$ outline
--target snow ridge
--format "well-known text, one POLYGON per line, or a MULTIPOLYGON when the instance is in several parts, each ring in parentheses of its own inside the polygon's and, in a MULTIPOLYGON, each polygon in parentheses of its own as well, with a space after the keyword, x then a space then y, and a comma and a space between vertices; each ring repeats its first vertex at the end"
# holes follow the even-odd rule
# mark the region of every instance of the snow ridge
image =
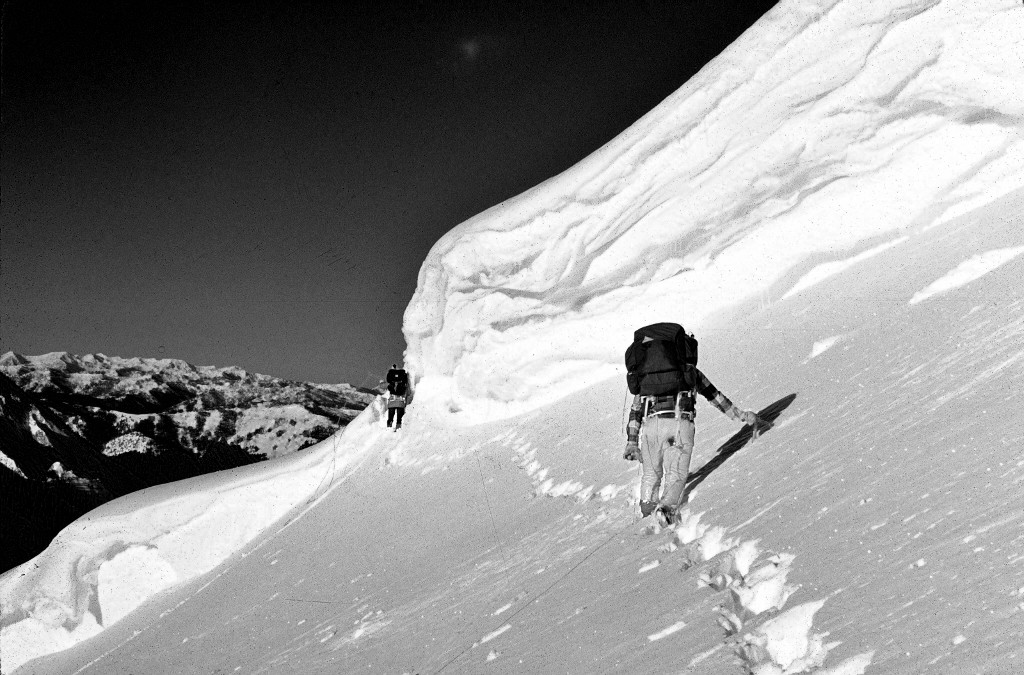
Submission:
POLYGON ((43 555, 45 564, 33 565, 32 560, 0 576, 0 603, 5 621, 0 633, 3 642, 5 667, 11 668, 42 655, 66 649, 101 632, 158 592, 213 570, 277 520, 291 513, 293 522, 355 469, 379 436, 374 424, 382 415, 378 401, 350 425, 316 446, 273 462, 234 469, 231 475, 207 475, 192 480, 193 493, 178 494, 175 484, 154 487, 134 495, 148 495, 146 502, 127 515, 120 513, 116 502, 102 505, 63 530, 43 555), (208 491, 199 490, 201 480, 210 483, 208 491), (364 432, 345 436, 348 429, 360 429, 364 432))
MULTIPOLYGON (((656 320, 676 320, 698 331, 712 314, 752 298, 812 260, 846 258, 845 250, 874 246, 843 264, 848 268, 919 232, 1000 198, 1018 187, 1024 170, 1024 142, 1019 132, 1024 111, 1024 62, 1003 55, 1019 53, 1024 17, 1018 2, 964 0, 832 1, 824 3, 782 2, 671 97, 611 142, 566 172, 461 224, 437 242, 421 269, 416 293, 406 312, 407 363, 422 379, 421 398, 472 423, 527 411, 614 373, 632 328, 656 320), (677 299, 667 317, 664 298, 677 299)), ((820 270, 794 288, 822 279, 820 270)))

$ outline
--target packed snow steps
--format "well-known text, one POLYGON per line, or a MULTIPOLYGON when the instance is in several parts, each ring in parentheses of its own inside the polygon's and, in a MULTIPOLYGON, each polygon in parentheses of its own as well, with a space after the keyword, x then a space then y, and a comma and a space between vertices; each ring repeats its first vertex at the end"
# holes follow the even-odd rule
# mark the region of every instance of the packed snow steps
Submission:
POLYGON ((773 553, 757 564, 762 552, 758 541, 727 537, 727 528, 700 522, 704 512, 694 512, 688 506, 680 511, 675 523, 669 527, 645 526, 645 534, 671 533, 670 540, 658 548, 661 553, 678 554, 682 561, 680 570, 684 572, 696 567, 697 585, 727 595, 725 601, 716 607, 716 623, 723 629, 723 644, 694 658, 694 664, 708 658, 722 648, 732 647, 746 672, 755 675, 787 675, 799 673, 815 673, 819 675, 862 675, 871 663, 875 651, 859 654, 829 668, 824 665, 830 651, 841 643, 826 641, 828 632, 813 632, 813 617, 825 604, 825 599, 803 603, 783 611, 790 598, 800 587, 786 582, 796 556, 790 553, 773 553))
POLYGON ((506 445, 513 445, 514 460, 519 468, 525 471, 533 484, 532 497, 566 498, 581 503, 596 499, 607 502, 613 499, 621 492, 629 487, 628 485, 607 485, 599 489, 593 484, 586 486, 579 481, 567 480, 556 483, 554 478, 549 477, 550 467, 544 467, 537 458, 537 450, 530 441, 517 439, 514 434, 509 434, 504 443, 506 445))

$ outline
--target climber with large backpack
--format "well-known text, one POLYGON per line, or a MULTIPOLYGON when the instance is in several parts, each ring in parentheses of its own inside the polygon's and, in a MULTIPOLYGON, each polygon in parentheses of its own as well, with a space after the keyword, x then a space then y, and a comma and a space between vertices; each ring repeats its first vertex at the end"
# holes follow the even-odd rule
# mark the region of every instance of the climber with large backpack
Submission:
POLYGON ((391 428, 395 422, 395 431, 401 428, 402 420, 408 397, 408 373, 403 369, 399 368, 394 363, 386 375, 387 387, 387 427, 391 428))
POLYGON ((685 488, 695 437, 695 396, 698 392, 720 411, 732 419, 752 427, 756 432, 762 422, 754 412, 738 408, 697 369, 698 341, 677 323, 657 323, 635 330, 633 341, 625 352, 628 389, 634 396, 630 410, 624 459, 642 462, 640 508, 643 518, 653 513, 662 526, 675 522, 680 506, 686 502, 685 488))

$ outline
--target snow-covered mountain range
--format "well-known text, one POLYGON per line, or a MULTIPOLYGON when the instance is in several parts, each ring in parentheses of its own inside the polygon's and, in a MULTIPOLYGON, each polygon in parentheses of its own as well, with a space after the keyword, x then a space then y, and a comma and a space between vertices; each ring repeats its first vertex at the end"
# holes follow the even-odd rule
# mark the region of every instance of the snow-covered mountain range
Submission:
POLYGON ((377 392, 345 385, 300 383, 248 372, 238 368, 197 367, 180 360, 109 357, 99 353, 80 356, 60 352, 31 357, 9 352, 0 357, 0 478, 5 494, 5 530, 10 539, 0 555, 0 568, 7 569, 39 553, 63 526, 104 501, 146 487, 291 453, 327 438, 354 418, 373 398, 377 392))
POLYGON ((384 429, 381 404, 373 403, 342 432, 299 454, 144 491, 102 506, 66 528, 42 555, 0 577, 3 666, 21 673, 192 672, 299 673, 651 672, 848 675, 1024 672, 1024 531, 1021 382, 1024 372, 1024 59, 1024 7, 1016 0, 785 0, 652 113, 574 168, 454 229, 433 247, 406 315, 407 361, 419 381, 401 433, 384 429), (689 504, 681 523, 667 530, 637 517, 637 468, 622 459, 624 384, 620 359, 634 328, 654 320, 679 321, 701 338, 701 369, 731 398, 776 423, 758 439, 706 406, 699 408, 689 504))

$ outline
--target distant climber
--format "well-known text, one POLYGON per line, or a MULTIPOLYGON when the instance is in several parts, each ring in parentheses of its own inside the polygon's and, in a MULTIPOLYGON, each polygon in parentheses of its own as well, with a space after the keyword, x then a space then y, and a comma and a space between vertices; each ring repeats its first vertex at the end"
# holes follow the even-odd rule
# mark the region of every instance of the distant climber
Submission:
POLYGON ((686 502, 685 489, 694 442, 695 394, 699 393, 718 409, 732 419, 753 427, 755 434, 762 422, 754 412, 739 409, 697 369, 697 340, 679 325, 672 323, 658 323, 638 329, 625 355, 629 391, 634 395, 627 427, 627 441, 624 458, 628 460, 639 460, 643 466, 640 495, 641 514, 645 517, 653 513, 662 525, 674 523, 679 507, 686 502), (664 479, 664 490, 658 495, 664 479))
POLYGON ((397 367, 397 363, 392 365, 386 377, 387 385, 387 407, 388 411, 387 426, 392 427, 393 422, 396 432, 401 426, 408 395, 408 375, 406 371, 397 367))

